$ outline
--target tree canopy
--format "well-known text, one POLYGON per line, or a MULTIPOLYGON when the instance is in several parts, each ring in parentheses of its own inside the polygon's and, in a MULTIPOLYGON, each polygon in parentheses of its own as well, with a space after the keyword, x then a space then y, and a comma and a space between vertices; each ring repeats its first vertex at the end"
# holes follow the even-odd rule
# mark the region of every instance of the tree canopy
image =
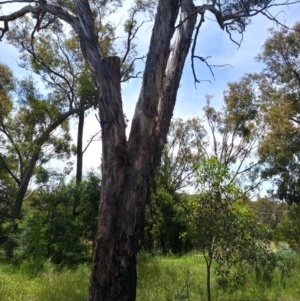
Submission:
POLYGON ((260 158, 266 163, 263 175, 267 177, 274 177, 277 188, 276 194, 279 199, 287 201, 288 203, 299 202, 299 139, 299 106, 300 84, 299 78, 300 58, 300 51, 299 36, 300 28, 298 22, 291 31, 284 27, 277 31, 271 31, 271 37, 265 42, 263 53, 257 58, 265 64, 264 72, 258 78, 260 93, 261 109, 265 126, 265 134, 259 149, 260 158))

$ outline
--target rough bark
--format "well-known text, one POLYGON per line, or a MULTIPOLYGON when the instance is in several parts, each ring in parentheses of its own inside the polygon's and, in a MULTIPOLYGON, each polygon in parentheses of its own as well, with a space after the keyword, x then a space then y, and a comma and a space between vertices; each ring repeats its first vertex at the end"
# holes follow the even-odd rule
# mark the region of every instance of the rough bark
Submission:
POLYGON ((145 206, 147 202, 155 169, 159 163, 163 146, 166 140, 168 128, 162 128, 170 124, 180 78, 187 53, 190 46, 196 16, 191 13, 194 6, 191 0, 182 0, 182 20, 186 20, 177 31, 178 36, 172 48, 171 43, 179 10, 179 2, 175 0, 159 0, 141 91, 132 124, 129 140, 126 140, 125 131, 126 126, 122 106, 120 79, 120 60, 115 57, 103 59, 99 48, 93 27, 92 15, 87 1, 75 1, 78 17, 77 29, 83 53, 94 76, 99 93, 98 102, 102 135, 102 183, 98 230, 96 237, 89 300, 93 301, 114 300, 135 300, 136 288, 136 259, 139 241, 143 227, 145 206))
MULTIPOLYGON (((113 111, 123 115, 119 105, 121 101, 119 67, 115 59, 106 62, 110 67, 106 69, 106 79, 110 79, 108 87, 112 88, 106 90, 108 98, 100 98, 100 117, 102 128, 103 154, 102 161, 102 191, 99 215, 99 221, 95 247, 89 299, 90 301, 117 300, 135 300, 137 278, 136 277, 136 259, 139 241, 143 227, 145 206, 148 199, 155 169, 159 163, 162 149, 166 139, 168 129, 163 128, 170 123, 179 83, 185 59, 188 52, 195 23, 196 16, 191 17, 179 28, 174 45, 170 48, 175 29, 175 24, 179 10, 178 0, 164 0, 159 2, 157 13, 145 69, 142 87, 132 124, 130 136, 127 143, 124 134, 126 125, 118 123, 118 115, 113 116, 116 121, 110 122, 111 115, 106 116, 101 110, 109 98, 113 111)), ((182 1, 184 5, 181 19, 186 19, 194 7, 191 1, 182 1)))

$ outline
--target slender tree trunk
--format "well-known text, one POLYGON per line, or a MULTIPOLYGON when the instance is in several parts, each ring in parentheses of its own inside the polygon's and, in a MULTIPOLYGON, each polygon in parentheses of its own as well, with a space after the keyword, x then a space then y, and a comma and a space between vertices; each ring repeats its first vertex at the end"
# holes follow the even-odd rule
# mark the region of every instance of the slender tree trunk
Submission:
MULTIPOLYGON (((83 140, 84 120, 85 120, 84 111, 82 111, 78 113, 78 121, 77 138, 76 159, 77 159, 76 166, 76 184, 77 186, 82 182, 82 178, 83 158, 83 140)), ((77 217, 78 213, 77 211, 80 204, 80 196, 77 192, 74 197, 73 210, 73 217, 77 217)))
POLYGON ((85 116, 85 112, 83 111, 82 111, 78 113, 78 122, 77 139, 77 145, 76 154, 77 158, 76 167, 76 184, 77 184, 81 183, 82 179, 82 175, 83 157, 83 133, 85 116))
POLYGON ((207 269, 206 287, 207 289, 207 301, 211 301, 211 261, 206 263, 208 264, 206 265, 207 269))

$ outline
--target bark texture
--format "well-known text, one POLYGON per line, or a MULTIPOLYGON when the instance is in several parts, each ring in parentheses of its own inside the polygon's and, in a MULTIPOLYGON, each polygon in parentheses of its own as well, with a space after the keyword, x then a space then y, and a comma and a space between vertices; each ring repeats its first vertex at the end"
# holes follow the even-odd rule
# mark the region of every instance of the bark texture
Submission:
POLYGON ((103 146, 102 159, 102 192, 100 205, 98 230, 96 238, 89 296, 89 301, 120 300, 135 300, 137 279, 136 272, 136 260, 139 241, 143 228, 145 207, 148 200, 155 169, 159 165, 162 149, 165 143, 168 130, 174 107, 180 79, 186 57, 188 53, 197 16, 192 14, 194 7, 192 1, 188 0, 182 1, 181 20, 187 20, 175 31, 175 27, 180 8, 178 0, 164 0, 159 2, 143 79, 142 87, 136 108, 128 141, 126 140, 120 88, 120 67, 118 58, 101 59, 101 74, 105 74, 105 87, 102 79, 99 83, 99 104, 103 146), (175 43, 170 44, 176 32, 175 43))
POLYGON ((19 11, 9 16, 0 18, 4 23, 4 29, 0 28, 1 38, 8 29, 9 22, 28 13, 41 14, 46 11, 70 24, 78 36, 83 54, 95 81, 98 93, 98 105, 102 135, 102 182, 98 229, 95 241, 95 246, 89 296, 90 301, 105 301, 109 300, 122 301, 135 301, 137 280, 136 269, 136 260, 139 242, 144 223, 144 213, 155 171, 160 162, 161 154, 166 138, 176 99, 177 92, 185 60, 189 50, 196 21, 197 11, 192 0, 159 0, 143 78, 142 86, 132 123, 131 131, 127 140, 125 132, 126 126, 122 105, 121 90, 120 59, 116 57, 104 58, 99 47, 98 38, 94 28, 94 19, 88 0, 73 0, 74 8, 72 12, 61 6, 53 5, 51 1, 41 0, 32 5, 30 3, 19 11))

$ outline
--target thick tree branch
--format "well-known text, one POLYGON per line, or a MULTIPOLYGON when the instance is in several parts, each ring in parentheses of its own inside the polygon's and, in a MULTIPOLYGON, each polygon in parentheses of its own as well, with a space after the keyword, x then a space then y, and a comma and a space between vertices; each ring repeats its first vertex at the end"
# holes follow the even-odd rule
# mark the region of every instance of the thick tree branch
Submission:
POLYGON ((59 115, 54 122, 47 126, 46 130, 40 135, 42 136, 37 137, 33 143, 37 145, 42 145, 47 139, 53 130, 54 130, 65 120, 69 117, 77 113, 88 110, 89 109, 93 106, 92 104, 88 104, 88 105, 82 107, 74 108, 66 112, 59 115))
POLYGON ((5 169, 15 181, 19 186, 21 182, 19 178, 16 176, 8 165, 8 164, 5 159, 5 156, 1 154, 0 155, 0 160, 2 164, 2 165, 5 169))
POLYGON ((160 139, 159 142, 163 145, 166 139, 176 100, 176 97, 186 58, 192 42, 192 38, 196 22, 196 15, 192 13, 196 10, 193 1, 189 0, 183 0, 181 3, 181 9, 180 20, 186 20, 177 30, 177 34, 174 42, 171 48, 171 52, 167 64, 158 106, 158 112, 156 130, 157 134, 160 139))
POLYGON ((24 169, 24 162, 23 157, 19 148, 15 142, 12 135, 11 134, 2 121, 1 124, 0 130, 8 139, 16 153, 19 161, 20 177, 22 178, 23 173, 24 169))
MULTIPOLYGON (((145 152, 148 144, 154 137, 156 119, 160 95, 163 87, 163 81, 166 71, 167 62, 171 51, 170 45, 175 29, 175 24, 179 9, 179 5, 177 0, 160 0, 158 5, 156 17, 151 38, 143 79, 142 87, 134 115, 129 138, 130 147, 132 152, 136 154, 139 152, 145 152)), ((137 159, 140 156, 136 155, 137 159)), ((143 162, 139 162, 139 165, 143 162)))

